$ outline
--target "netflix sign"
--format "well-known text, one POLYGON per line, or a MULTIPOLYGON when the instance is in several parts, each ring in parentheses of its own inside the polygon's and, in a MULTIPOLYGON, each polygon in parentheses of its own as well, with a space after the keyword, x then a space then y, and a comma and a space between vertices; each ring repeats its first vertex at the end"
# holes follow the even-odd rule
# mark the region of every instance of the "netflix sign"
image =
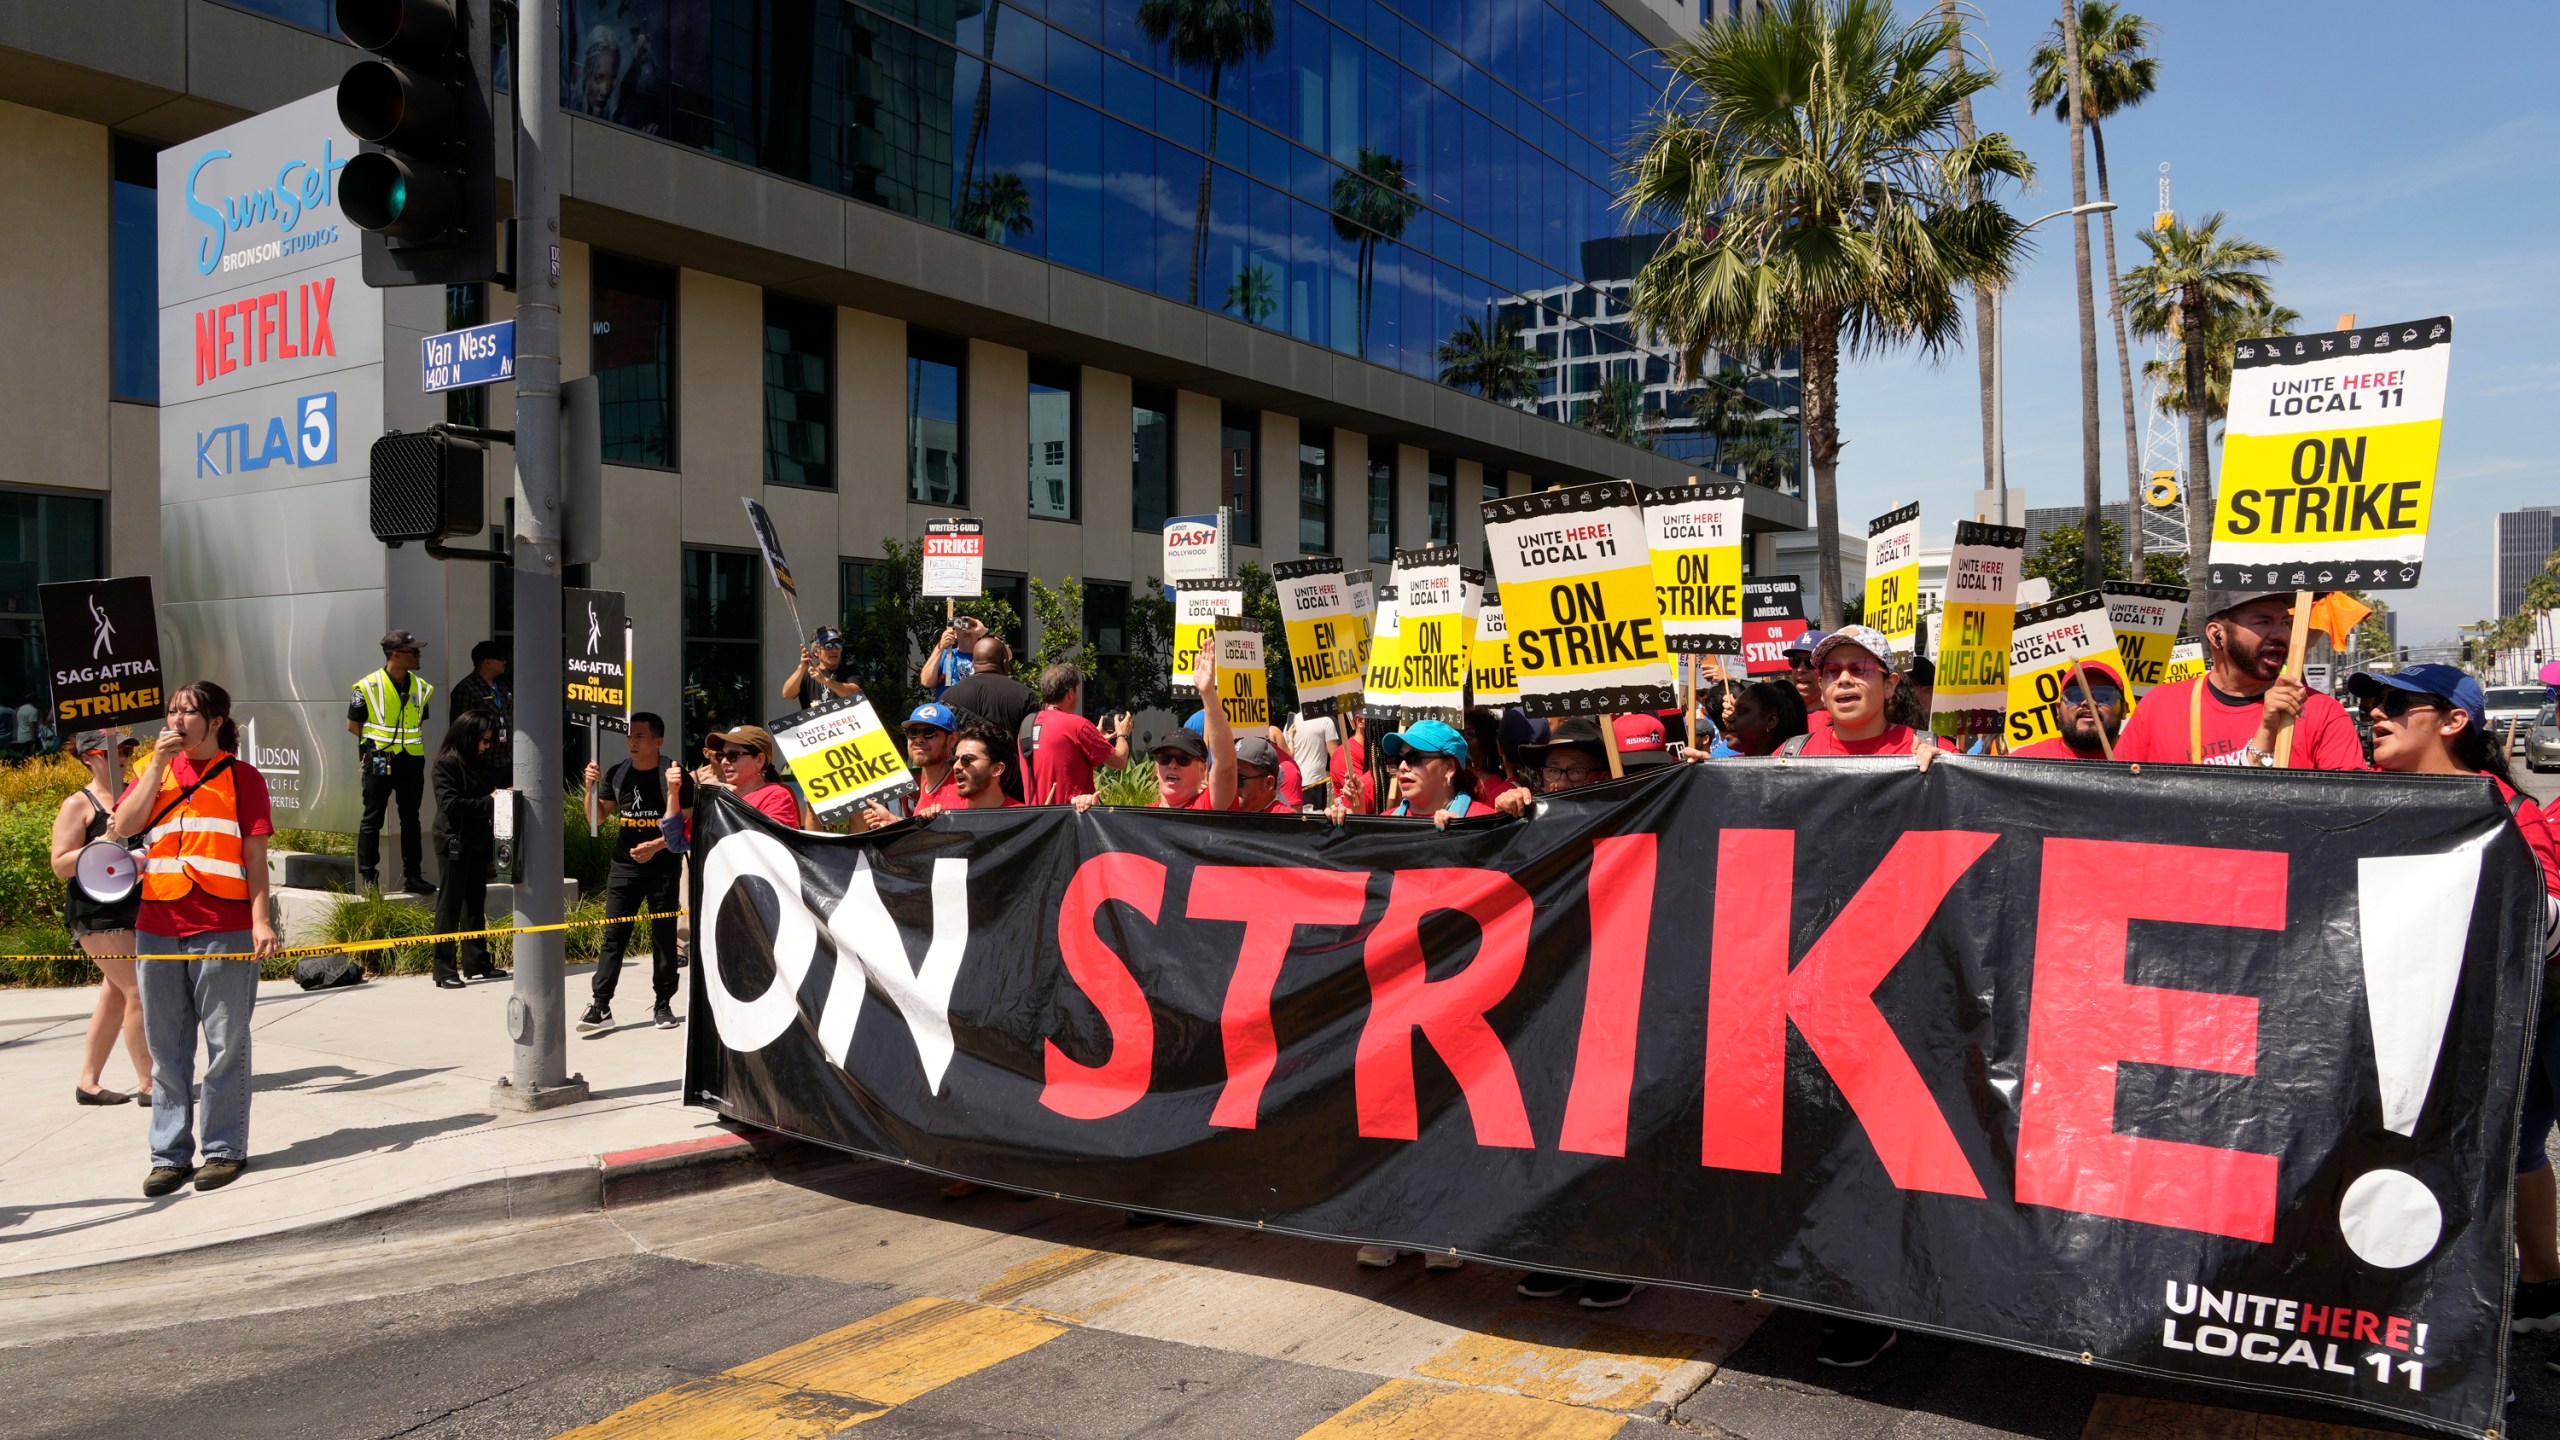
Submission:
POLYGON ((1730 761, 1658 771, 1540 801, 1528 820, 1407 821, 1037 809, 953 814, 852 839, 787 832, 715 792, 698 809, 687 1101, 818 1142, 982 1181, 1120 1207, 1748 1296, 2144 1372, 2327 1401, 2475 1437, 2501 1424, 2517 1087, 2540 968, 2541 876, 2487 781, 1944 758, 1924 774, 1904 760, 1730 761))

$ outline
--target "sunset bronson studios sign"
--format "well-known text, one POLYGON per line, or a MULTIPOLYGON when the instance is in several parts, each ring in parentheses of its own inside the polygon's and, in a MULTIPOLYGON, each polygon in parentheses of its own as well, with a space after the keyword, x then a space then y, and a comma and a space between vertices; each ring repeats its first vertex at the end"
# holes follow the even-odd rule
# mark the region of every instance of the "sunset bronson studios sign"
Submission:
POLYGON ((360 784, 342 722, 348 683, 380 663, 371 643, 385 627, 385 556, 366 527, 366 468, 370 442, 383 432, 383 298, 362 284, 359 232, 338 208, 340 172, 360 146, 338 121, 332 92, 322 92, 163 152, 159 162, 161 616, 172 683, 210 677, 232 691, 251 759, 267 774, 280 826, 353 830, 360 784))

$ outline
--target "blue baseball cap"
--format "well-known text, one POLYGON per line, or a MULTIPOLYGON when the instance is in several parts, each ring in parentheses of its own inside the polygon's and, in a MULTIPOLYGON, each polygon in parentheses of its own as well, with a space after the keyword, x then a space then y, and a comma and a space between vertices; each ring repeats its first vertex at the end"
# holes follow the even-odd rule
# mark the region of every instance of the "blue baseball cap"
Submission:
POLYGON ((2367 702, 2387 688, 2426 695, 2449 702, 2466 712, 2474 729, 2486 728, 2485 691, 2478 680, 2457 666, 2435 663, 2409 665, 2393 673, 2359 672, 2349 677, 2347 684, 2350 694, 2367 702))
POLYGON ((926 725, 956 733, 957 721, 955 712, 948 706, 938 703, 926 703, 915 708, 907 718, 905 725, 926 725))
POLYGON ((1801 653, 1810 656, 1821 644, 1827 638, 1824 632, 1809 628, 1793 640, 1788 642, 1782 651, 1782 656, 1790 656, 1801 653))
POLYGON ((1380 741, 1379 752, 1382 759, 1390 764, 1401 759, 1408 750, 1423 754, 1443 756, 1463 765, 1468 762, 1470 754, 1467 739, 1454 727, 1440 720, 1421 720, 1398 732, 1389 734, 1380 741))
POLYGON ((1194 735, 1205 736, 1205 709, 1194 711, 1184 722, 1183 727, 1194 735))

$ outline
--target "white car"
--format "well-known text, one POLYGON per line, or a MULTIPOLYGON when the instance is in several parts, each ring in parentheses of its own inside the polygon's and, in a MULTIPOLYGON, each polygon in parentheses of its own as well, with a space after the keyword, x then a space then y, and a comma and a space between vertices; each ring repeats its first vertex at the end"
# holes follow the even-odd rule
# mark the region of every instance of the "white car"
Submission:
POLYGON ((2485 691, 2485 706, 2488 729, 2495 742, 2512 748, 2513 742, 2522 738, 2546 704, 2547 690, 2543 685, 2491 687, 2485 691))

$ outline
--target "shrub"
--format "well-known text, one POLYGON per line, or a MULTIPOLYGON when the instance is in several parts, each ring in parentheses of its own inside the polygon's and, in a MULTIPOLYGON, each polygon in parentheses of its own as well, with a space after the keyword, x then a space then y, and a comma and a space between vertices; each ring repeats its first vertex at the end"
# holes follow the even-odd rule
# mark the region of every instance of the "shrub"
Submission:
POLYGON ((336 832, 294 829, 279 829, 273 834, 271 850, 333 856, 352 856, 355 852, 354 835, 336 832))
MULTIPOLYGON (((52 825, 63 801, 87 783, 87 770, 66 755, 53 754, 0 766, 0 915, 12 923, 40 919, 59 924, 64 898, 63 882, 51 870, 52 825)), ((27 953, 13 949, 2 953, 27 953)))
POLYGON ((1110 805, 1141 807, 1152 805, 1158 796, 1158 778, 1154 762, 1147 758, 1136 758, 1126 769, 1107 769, 1096 772, 1098 803, 1110 805))
POLYGON ((31 956, 48 958, 0 961, 0 985, 18 987, 74 986, 98 984, 102 977, 93 962, 79 957, 78 947, 62 922, 51 916, 20 917, 0 929, 0 956, 31 956))
MULTIPOLYGON (((334 944, 436 934, 433 913, 425 905, 368 894, 341 897, 324 916, 315 939, 320 943, 334 944)), ((353 956, 369 976, 426 973, 433 963, 429 946, 417 945, 364 951, 353 956)))

